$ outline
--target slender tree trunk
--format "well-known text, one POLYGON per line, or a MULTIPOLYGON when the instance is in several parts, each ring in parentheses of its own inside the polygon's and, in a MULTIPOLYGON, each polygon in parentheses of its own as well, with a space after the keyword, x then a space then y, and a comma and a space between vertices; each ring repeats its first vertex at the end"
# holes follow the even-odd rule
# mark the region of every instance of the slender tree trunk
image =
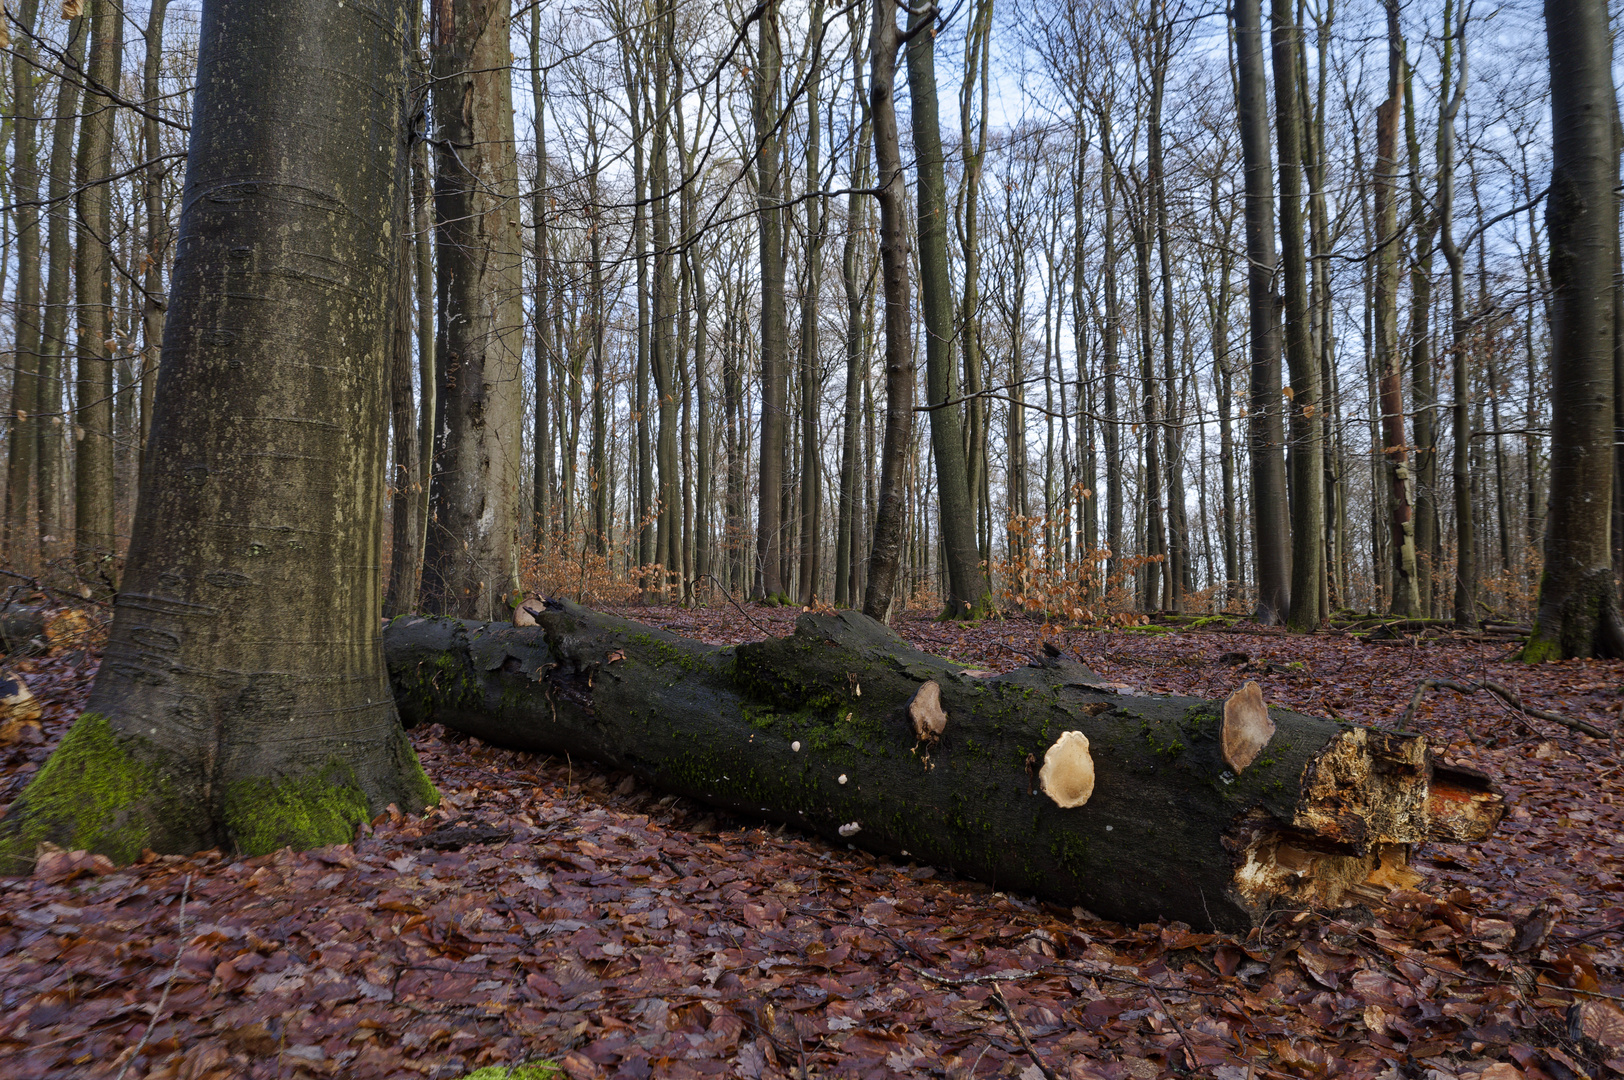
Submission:
POLYGON ((1167 69, 1170 64, 1173 28, 1163 23, 1161 3, 1153 3, 1150 9, 1151 91, 1147 120, 1147 155, 1154 210, 1161 285, 1161 342, 1164 422, 1162 428, 1166 481, 1167 525, 1162 606, 1172 611, 1183 611, 1183 593, 1188 571, 1188 539, 1184 526, 1182 474, 1178 432, 1182 419, 1176 388, 1174 341, 1174 309, 1172 261, 1163 148, 1163 106, 1167 69))
POLYGON ((1289 612, 1289 561, 1281 381, 1279 308, 1273 292, 1276 263, 1272 166, 1269 153, 1268 122, 1260 0, 1238 0, 1233 7, 1238 58, 1238 114, 1241 131, 1245 175, 1249 316, 1251 330, 1250 433, 1254 554, 1258 620, 1268 626, 1282 622, 1289 612))
POLYGON ((1102 433, 1106 460, 1106 544, 1109 555, 1106 567, 1106 592, 1119 576, 1119 559, 1125 554, 1123 546, 1123 474, 1121 428, 1118 417, 1117 382, 1119 370, 1120 312, 1116 273, 1117 252, 1116 246, 1115 197, 1117 182, 1109 102, 1103 102, 1097 110, 1102 158, 1101 182, 1103 209, 1102 261, 1105 314, 1102 331, 1103 397, 1104 420, 1102 433))
MULTIPOLYGON (((39 0, 23 0, 14 14, 19 31, 13 38, 11 110, 13 127, 11 193, 16 209, 16 253, 18 276, 15 297, 14 371, 4 531, 6 557, 14 564, 32 563, 23 550, 37 465, 41 404, 39 377, 41 362, 41 274, 39 210, 34 204, 39 193, 36 135, 38 121, 35 88, 36 53, 31 36, 37 20, 39 0)), ((71 119, 60 116, 57 123, 71 127, 71 119)))
POLYGON ((1451 293, 1451 362, 1453 387, 1452 436, 1454 441, 1452 471, 1456 525, 1456 571, 1454 587, 1454 619, 1458 629, 1469 630, 1477 626, 1477 537, 1471 487, 1470 453, 1472 447, 1469 374, 1468 321, 1465 309, 1464 256, 1454 239, 1453 222, 1455 195, 1455 117, 1466 92, 1467 68, 1465 45, 1466 14, 1463 8, 1455 27, 1450 27, 1453 3, 1447 0, 1444 7, 1445 32, 1440 67, 1441 105, 1438 134, 1438 214, 1440 225, 1440 245, 1450 269, 1451 293), (1459 41, 1460 75, 1451 87, 1452 54, 1459 41))
POLYGON ((388 384, 393 451, 390 479, 392 520, 390 569, 385 591, 383 609, 386 619, 415 610, 421 583, 421 550, 416 542, 421 534, 419 518, 422 460, 418 443, 420 432, 413 389, 413 344, 416 332, 414 279, 415 251, 411 225, 416 212, 411 204, 411 186, 404 173, 410 168, 409 158, 403 155, 400 163, 404 174, 397 186, 398 205, 394 209, 397 234, 388 384))
POLYGON ((1402 91, 1401 78, 1405 65, 1403 40, 1399 32, 1397 0, 1386 0, 1389 35, 1388 97, 1377 110, 1377 158, 1373 176, 1376 251, 1373 295, 1376 367, 1379 373, 1378 393, 1383 453, 1387 463, 1393 585, 1391 611, 1419 618, 1424 611, 1420 592, 1414 516, 1414 477, 1410 467, 1404 431, 1404 404, 1397 329, 1400 229, 1397 211, 1398 141, 1402 91))
MULTIPOLYGON (((1413 406, 1412 430, 1414 439, 1416 584, 1423 616, 1434 612, 1435 573, 1441 566, 1442 541, 1437 504, 1439 405, 1432 353, 1433 262, 1439 215, 1423 191, 1420 145, 1416 130, 1413 68, 1406 62, 1403 75, 1406 139, 1410 161, 1411 220, 1414 231, 1414 247, 1409 274, 1411 292, 1410 347, 1411 401, 1413 406)), ((1452 0, 1445 0, 1446 12, 1452 0)))
POLYGON ((159 124, 156 112, 159 98, 165 22, 168 0, 149 0, 143 73, 143 94, 149 112, 143 119, 143 152, 150 163, 143 178, 146 225, 143 280, 143 348, 140 377, 140 474, 144 476, 147 469, 146 451, 154 405, 167 301, 164 291, 163 273, 169 242, 168 210, 163 197, 162 184, 165 169, 158 161, 161 150, 159 124))
POLYGON ((761 292, 761 347, 762 397, 756 550, 757 554, 758 595, 782 595, 786 586, 781 576, 787 388, 787 339, 782 192, 783 154, 780 121, 779 90, 781 55, 778 0, 769 0, 758 22, 758 51, 753 103, 761 292))
POLYGON ((204 7, 187 180, 213 197, 188 200, 181 220, 147 485, 136 515, 126 579, 89 706, 4 819, 0 851, 7 873, 27 865, 41 841, 133 861, 144 849, 183 854, 214 846, 248 855, 351 841, 358 825, 391 803, 416 811, 436 798, 400 727, 387 684, 379 635, 381 496, 387 457, 384 384, 399 248, 389 222, 397 219, 408 6, 399 0, 341 6, 321 0, 216 0, 204 7))
POLYGON ((439 459, 433 482, 434 518, 428 533, 422 591, 426 611, 481 619, 502 617, 507 596, 517 588, 521 408, 522 272, 508 33, 511 0, 451 0, 435 9, 433 28, 436 133, 439 156, 436 187, 438 278, 444 305, 443 421, 439 459))
POLYGON ((1291 605, 1287 621, 1292 630, 1310 632, 1319 626, 1324 580, 1324 474, 1320 433, 1323 407, 1319 364, 1312 347, 1301 196, 1303 124, 1297 81, 1298 28, 1294 21, 1291 0, 1272 0, 1272 29, 1277 131, 1280 163, 1279 198, 1285 322, 1285 352, 1291 380, 1289 467, 1291 471, 1291 605))
POLYGON ((884 298, 886 405, 880 481, 863 609, 867 616, 884 621, 890 612, 903 553, 907 513, 907 470, 912 440, 915 370, 912 346, 904 179, 895 106, 896 55, 901 37, 896 22, 898 0, 875 0, 871 52, 871 109, 880 213, 880 249, 884 298))
POLYGON ((114 392, 111 308, 111 178, 115 109, 111 98, 93 91, 96 86, 116 88, 120 81, 123 17, 112 0, 89 0, 90 41, 86 69, 90 82, 75 171, 77 227, 74 268, 77 305, 74 339, 77 356, 74 417, 75 457, 75 568, 81 578, 108 595, 117 588, 113 561, 117 546, 115 533, 113 396, 114 392))
MULTIPOLYGON (((39 383, 41 422, 38 428, 38 489, 40 555, 47 562, 57 555, 65 538, 61 486, 64 461, 64 437, 73 427, 64 421, 62 383, 66 358, 73 353, 70 337, 70 270, 73 261, 72 206, 74 149, 80 96, 78 80, 62 79, 59 83, 47 188, 49 265, 46 284, 39 383)), ((88 20, 83 15, 69 22, 67 51, 71 67, 82 67, 89 30, 88 20)))
POLYGON ((549 175, 546 130, 547 92, 543 82, 540 46, 540 4, 530 7, 530 75, 536 169, 531 199, 536 286, 533 302, 533 359, 535 367, 533 452, 532 541, 537 551, 547 549, 552 521, 551 495, 554 483, 553 472, 552 434, 549 411, 549 374, 561 342, 550 337, 547 299, 551 287, 552 268, 549 261, 548 194, 549 175))
POLYGON ((1551 73, 1553 152, 1551 185, 1547 205, 1552 296, 1550 522, 1545 541, 1545 564, 1534 631, 1522 654, 1529 661, 1566 657, 1624 656, 1624 633, 1616 606, 1609 535, 1613 456, 1614 247, 1619 241, 1615 190, 1618 172, 1612 56, 1607 7, 1603 0, 1547 0, 1545 9, 1551 73))
MULTIPOLYGON (((823 199, 809 199, 806 204, 805 282, 802 291, 799 360, 801 412, 800 554, 797 596, 802 607, 813 603, 819 576, 821 487, 821 473, 818 450, 818 430, 821 418, 821 381, 818 370, 819 310, 823 265, 823 249, 828 230, 829 215, 823 199)), ((823 76, 823 0, 813 0, 809 18, 813 38, 806 76, 806 190, 821 190, 821 158, 820 87, 823 76)))
MULTIPOLYGON (((954 330, 953 289, 948 263, 945 164, 940 138, 934 58, 934 35, 919 23, 907 47, 914 150, 917 170, 917 221, 921 306, 926 339, 926 399, 936 476, 938 510, 948 582, 944 616, 969 619, 985 614, 991 604, 991 593, 981 568, 969 482, 967 457, 953 345, 954 330)), ((935 19, 934 10, 923 18, 935 19)))

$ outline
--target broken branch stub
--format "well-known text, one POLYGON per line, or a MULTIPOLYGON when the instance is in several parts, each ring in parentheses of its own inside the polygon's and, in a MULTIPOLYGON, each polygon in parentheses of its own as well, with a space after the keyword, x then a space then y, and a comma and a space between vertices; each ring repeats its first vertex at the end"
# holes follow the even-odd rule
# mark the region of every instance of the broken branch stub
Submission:
POLYGON ((1041 790, 1063 809, 1079 807, 1087 804, 1095 785, 1095 770, 1087 736, 1080 731, 1065 731, 1046 752, 1043 765, 1039 773, 1039 783, 1041 790))
POLYGON ((1263 701, 1260 686, 1254 681, 1249 681, 1225 701, 1221 731, 1222 757, 1237 776, 1250 766, 1275 734, 1276 728, 1263 701))
POLYGON ((586 758, 639 775, 649 786, 758 819, 780 821, 879 854, 919 861, 1134 925, 1160 916, 1227 930, 1245 930, 1278 906, 1339 906, 1380 897, 1394 883, 1409 880, 1410 847, 1427 839, 1481 840, 1499 819, 1502 799, 1485 778, 1435 764, 1420 736, 1358 728, 1275 708, 1267 749, 1237 774, 1223 752, 1223 701, 1117 694, 1079 663, 1049 656, 995 678, 972 678, 947 660, 913 649, 883 625, 855 613, 803 614, 789 637, 723 648, 566 604, 549 600, 531 628, 409 617, 390 621, 384 649, 396 700, 405 723, 439 722, 499 746, 586 758), (929 683, 952 730, 930 745, 930 768, 919 768, 919 735, 909 704, 930 700, 929 683), (1064 785, 1048 753, 1087 747, 1076 775, 1064 785), (1093 772, 1085 813, 1064 807, 1081 804, 1083 760, 1093 772))
POLYGON ((941 685, 933 680, 928 680, 921 685, 908 705, 908 714, 917 739, 926 742, 933 742, 940 738, 947 725, 947 715, 941 703, 941 685))

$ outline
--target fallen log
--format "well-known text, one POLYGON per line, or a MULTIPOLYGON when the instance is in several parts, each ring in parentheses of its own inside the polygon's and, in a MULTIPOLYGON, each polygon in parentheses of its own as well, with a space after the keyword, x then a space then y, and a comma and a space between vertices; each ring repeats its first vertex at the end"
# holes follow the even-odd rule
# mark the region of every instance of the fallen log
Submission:
POLYGON ((1408 864, 1413 844, 1482 840, 1500 819, 1503 803, 1485 776, 1438 764, 1419 736, 1355 727, 1244 701, 1228 712, 1221 701, 1119 694, 1080 663, 1048 655, 998 678, 972 678, 956 663, 912 649, 885 626, 855 613, 801 616, 792 636, 721 649, 570 604, 549 601, 526 628, 409 616, 390 621, 383 636, 393 690, 405 723, 437 722, 500 746, 588 758, 635 774, 653 786, 741 814, 785 822, 874 852, 939 865, 964 876, 1131 923, 1161 916, 1225 930, 1248 928, 1276 907, 1335 907, 1380 899, 1388 886, 1417 881, 1408 864))

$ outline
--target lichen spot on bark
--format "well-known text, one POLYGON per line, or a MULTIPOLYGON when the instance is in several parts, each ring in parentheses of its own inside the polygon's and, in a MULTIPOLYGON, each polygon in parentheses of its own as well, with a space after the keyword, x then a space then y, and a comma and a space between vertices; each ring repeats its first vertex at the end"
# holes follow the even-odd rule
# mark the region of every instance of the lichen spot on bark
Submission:
POLYGON ((1038 777, 1040 789, 1062 808, 1073 808, 1085 805, 1091 796, 1095 781, 1095 772, 1087 736, 1080 731, 1065 731, 1047 751, 1038 777))

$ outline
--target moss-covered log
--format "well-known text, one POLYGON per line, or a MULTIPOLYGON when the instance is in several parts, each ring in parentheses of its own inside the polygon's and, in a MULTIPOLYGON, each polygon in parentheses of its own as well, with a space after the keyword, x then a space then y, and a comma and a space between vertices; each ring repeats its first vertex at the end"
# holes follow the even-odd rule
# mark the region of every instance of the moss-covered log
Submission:
POLYGON ((387 626, 384 646, 399 710, 407 723, 435 721, 502 746, 589 758, 634 773, 654 786, 736 812, 786 822, 869 850, 943 866, 965 876, 1130 922, 1162 916, 1225 929, 1245 928, 1279 905, 1337 906, 1382 897, 1380 886, 1410 881, 1409 853, 1423 839, 1469 841, 1484 838, 1500 817, 1502 803, 1485 778, 1437 766, 1419 736, 1352 727, 1280 709, 1267 710, 1275 731, 1239 775, 1222 758, 1223 703, 1194 698, 1129 696, 1114 692, 1083 665, 1055 657, 993 679, 972 678, 960 666, 912 648, 881 624, 853 613, 802 616, 792 637, 720 649, 572 605, 549 602, 533 628, 403 616, 387 626))

